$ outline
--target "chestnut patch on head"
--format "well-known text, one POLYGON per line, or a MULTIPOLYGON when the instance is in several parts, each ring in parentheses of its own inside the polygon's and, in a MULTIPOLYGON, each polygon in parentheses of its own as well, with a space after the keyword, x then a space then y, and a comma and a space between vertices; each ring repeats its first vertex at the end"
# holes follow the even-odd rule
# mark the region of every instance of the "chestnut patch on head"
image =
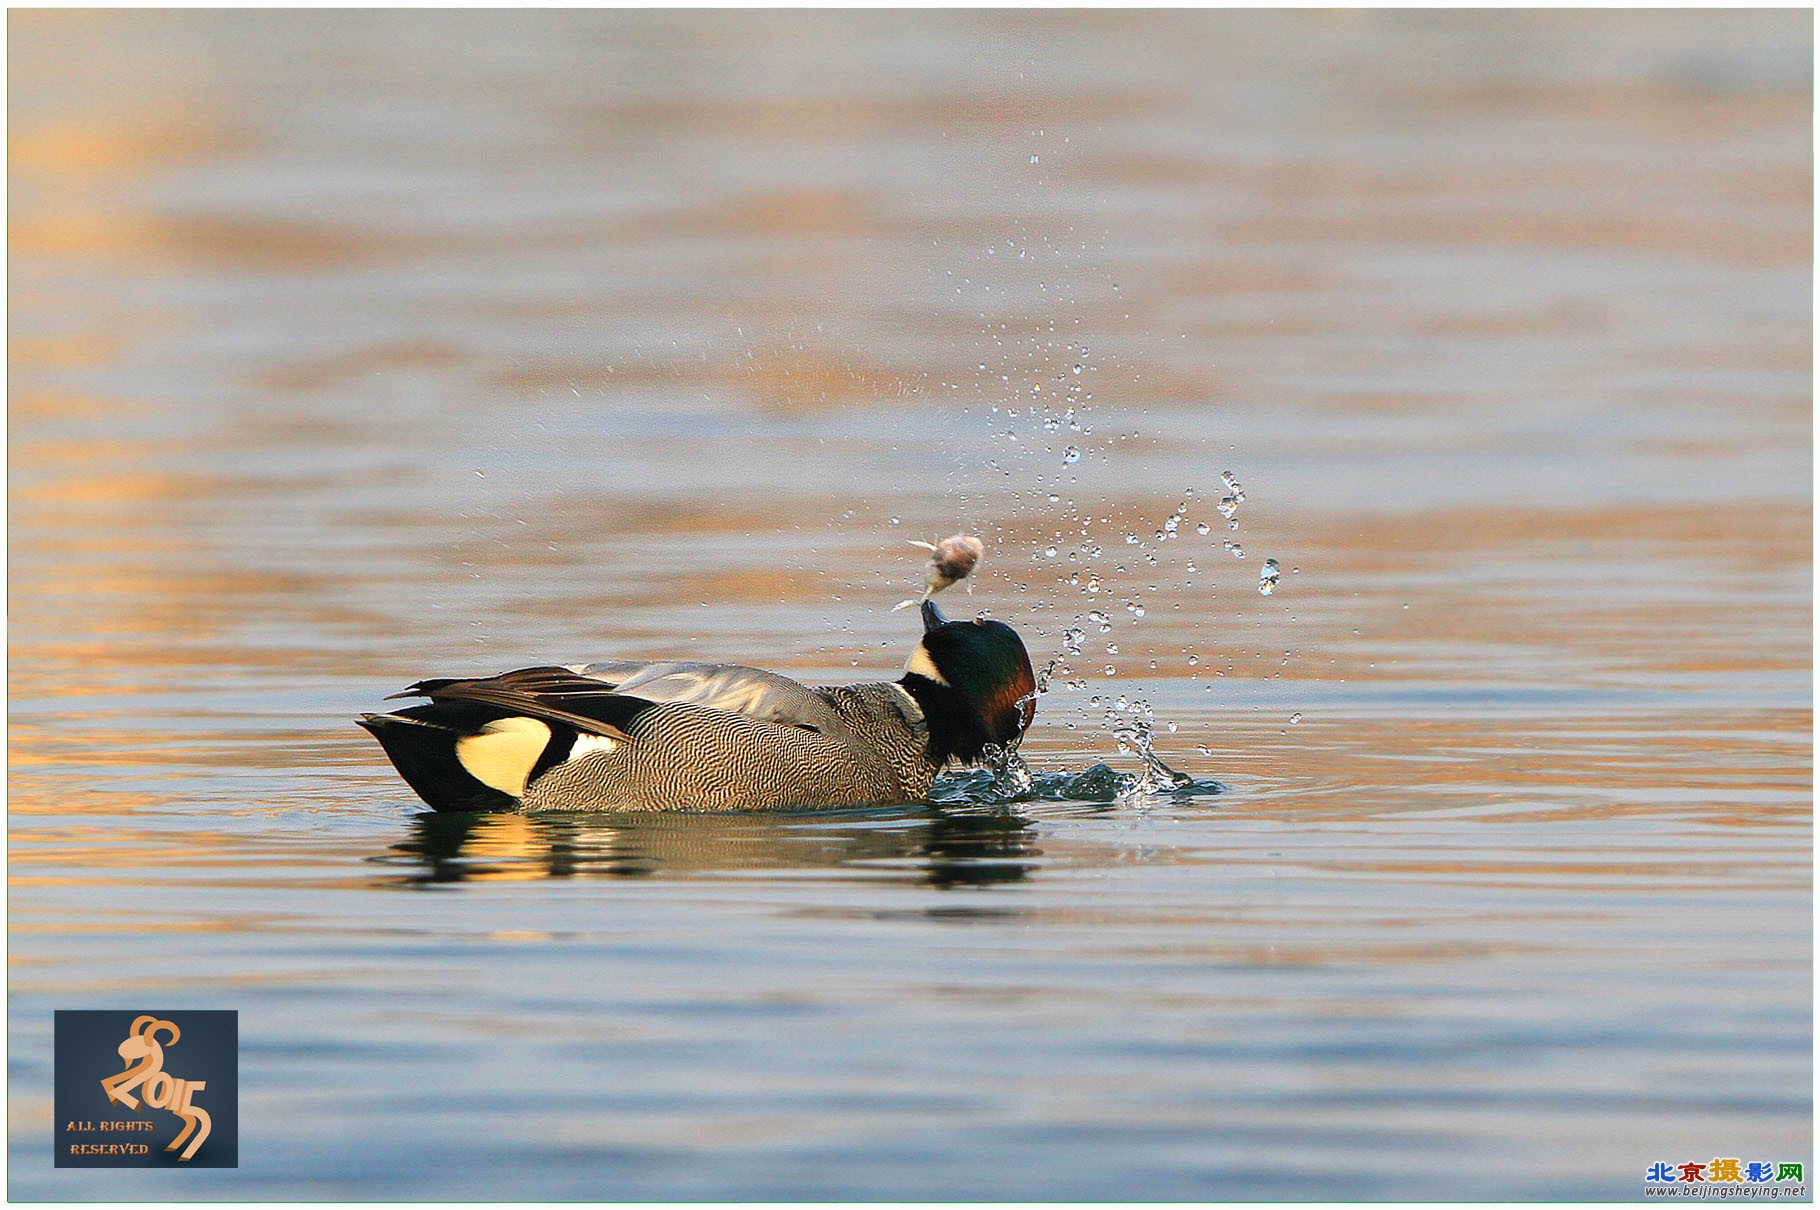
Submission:
POLYGON ((1035 711, 1035 677, 1026 657, 1013 679, 994 698, 988 716, 992 721, 997 740, 1002 743, 1020 736, 1033 722, 1035 711))

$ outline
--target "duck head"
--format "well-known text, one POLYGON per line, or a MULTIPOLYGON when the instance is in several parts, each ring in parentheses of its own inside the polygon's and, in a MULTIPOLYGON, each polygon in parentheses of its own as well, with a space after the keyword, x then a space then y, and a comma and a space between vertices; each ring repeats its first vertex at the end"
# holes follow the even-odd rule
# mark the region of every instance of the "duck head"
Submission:
POLYGON ((901 683, 922 708, 930 726, 931 756, 939 766, 950 760, 974 761, 988 744, 1007 744, 1021 737, 1035 715, 1035 677, 1026 648, 1016 632, 1004 623, 984 618, 962 621, 948 620, 931 600, 921 602, 924 634, 909 659, 901 683))

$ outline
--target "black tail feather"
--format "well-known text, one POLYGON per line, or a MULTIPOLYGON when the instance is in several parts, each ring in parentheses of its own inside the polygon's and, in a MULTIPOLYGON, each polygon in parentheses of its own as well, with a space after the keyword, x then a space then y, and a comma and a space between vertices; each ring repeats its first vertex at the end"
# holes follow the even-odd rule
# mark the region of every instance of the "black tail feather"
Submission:
POLYGON ((654 704, 647 699, 611 692, 611 685, 556 666, 543 666, 476 680, 440 678, 418 681, 397 696, 424 696, 431 701, 385 713, 361 715, 356 721, 376 737, 403 778, 424 801, 438 811, 500 811, 520 808, 522 800, 500 788, 498 777, 483 783, 463 761, 460 743, 514 717, 548 726, 550 738, 541 755, 522 777, 525 786, 568 757, 579 733, 632 742, 625 729, 654 704))
POLYGON ((455 743, 471 731, 425 719, 409 717, 411 710, 390 714, 363 714, 356 721, 378 740, 403 779, 429 806, 438 811, 506 811, 518 808, 519 800, 472 777, 457 759, 455 743))

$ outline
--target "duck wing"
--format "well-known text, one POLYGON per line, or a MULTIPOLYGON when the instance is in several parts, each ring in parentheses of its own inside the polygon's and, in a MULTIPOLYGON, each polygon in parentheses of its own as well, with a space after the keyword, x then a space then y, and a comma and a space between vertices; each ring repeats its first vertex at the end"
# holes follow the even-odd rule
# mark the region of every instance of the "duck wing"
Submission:
POLYGON ((387 699, 420 696, 439 702, 472 702, 499 709, 505 712, 568 726, 581 732, 621 740, 630 738, 623 729, 635 716, 651 706, 651 701, 616 692, 614 686, 563 667, 548 666, 523 669, 481 679, 438 678, 419 681, 387 699))
POLYGON ((648 701, 692 704, 743 715, 756 720, 827 734, 837 734, 848 728, 824 697, 806 685, 779 674, 746 666, 687 661, 642 662, 610 661, 575 666, 573 674, 607 686, 611 692, 632 695, 648 701))

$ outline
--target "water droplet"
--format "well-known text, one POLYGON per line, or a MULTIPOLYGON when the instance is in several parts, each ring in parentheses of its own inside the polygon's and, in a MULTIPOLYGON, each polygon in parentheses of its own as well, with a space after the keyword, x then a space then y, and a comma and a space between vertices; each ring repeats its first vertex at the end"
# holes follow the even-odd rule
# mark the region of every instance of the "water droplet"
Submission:
POLYGON ((1044 551, 1044 556, 1051 559, 1056 558, 1059 552, 1057 547, 1052 545, 1046 547, 1044 551))
POLYGON ((1094 610, 1087 615, 1089 620, 1097 623, 1102 634, 1112 629, 1110 617, 1102 611, 1094 610))
POLYGON ((1244 552, 1241 544, 1227 539, 1223 544, 1225 551, 1236 558, 1244 558, 1244 552))
POLYGON ((1104 674, 1107 676, 1115 676, 1117 671, 1114 665, 1105 665, 1104 674))
POLYGON ((1080 459, 1080 454, 1077 447, 1071 445, 1066 448, 1061 459, 1065 465, 1070 465, 1078 463, 1080 459))
POLYGON ((1116 644, 1108 642, 1106 645, 1107 654, 1112 655, 1118 654, 1118 648, 1116 644))
POLYGON ((1208 535, 1211 531, 1211 526, 1205 522, 1197 523, 1196 529, 1199 534, 1204 535, 1208 535))
POLYGON ((1290 724, 1296 724, 1300 722, 1302 718, 1302 714, 1299 712, 1293 712, 1288 720, 1290 724))
POLYGON ((1194 666, 1198 665, 1198 655, 1190 654, 1187 658, 1187 662, 1190 666, 1194 666))
POLYGON ((1267 559, 1260 570, 1259 589, 1260 594, 1267 596, 1272 594, 1280 578, 1279 565, 1275 559, 1267 559))
POLYGON ((1237 513, 1238 502, 1234 496, 1226 496, 1217 504, 1217 509, 1223 517, 1230 519, 1237 513))
POLYGON ((1222 472, 1222 479, 1229 490, 1234 503, 1242 503, 1246 497, 1243 489, 1231 470, 1222 472))

